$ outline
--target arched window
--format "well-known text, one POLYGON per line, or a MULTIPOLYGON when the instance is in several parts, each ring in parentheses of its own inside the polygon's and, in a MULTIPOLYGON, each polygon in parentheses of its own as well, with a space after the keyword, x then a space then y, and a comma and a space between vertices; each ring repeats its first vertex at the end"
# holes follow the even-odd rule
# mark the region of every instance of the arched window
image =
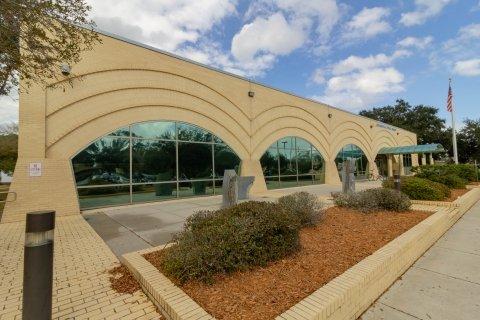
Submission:
POLYGON ((324 171, 325 169, 323 158, 320 153, 312 144, 305 140, 297 137, 286 137, 272 144, 263 155, 260 160, 263 172, 268 189, 283 188, 298 186, 324 183, 325 177, 324 171))
POLYGON ((359 179, 366 179, 368 172, 368 162, 367 158, 362 149, 357 146, 353 144, 348 144, 341 149, 338 153, 335 160, 336 165, 339 172, 340 178, 342 177, 341 172, 343 167, 343 163, 346 159, 350 158, 355 160, 355 169, 356 167, 355 176, 359 179))
POLYGON ((81 209, 170 199, 180 197, 221 194, 223 174, 226 169, 239 170, 240 158, 223 141, 208 131, 193 125, 180 122, 156 121, 133 124, 115 131, 97 140, 72 158, 72 162, 81 209))

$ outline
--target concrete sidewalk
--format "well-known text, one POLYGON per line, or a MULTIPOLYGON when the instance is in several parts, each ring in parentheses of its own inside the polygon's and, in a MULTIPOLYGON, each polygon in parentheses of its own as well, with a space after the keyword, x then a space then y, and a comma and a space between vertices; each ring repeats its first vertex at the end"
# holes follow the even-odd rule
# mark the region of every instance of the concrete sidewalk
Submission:
MULTIPOLYGON (((119 258, 122 254, 168 243, 171 239, 173 234, 182 230, 185 219, 196 211, 203 210, 212 210, 220 208, 222 201, 221 196, 208 196, 210 197, 190 198, 160 202, 94 210, 82 213, 84 217, 110 248, 119 258)), ((341 186, 323 184, 317 185, 271 190, 252 199, 263 201, 273 201, 284 195, 300 191, 306 191, 322 198, 329 198, 332 191, 340 191, 341 186)), ((357 182, 357 191, 380 186, 378 181, 372 182, 357 182)))
POLYGON ((417 261, 409 270, 362 315, 361 320, 378 320, 382 319, 395 320, 410 320, 414 319, 431 320, 471 320, 480 319, 480 202, 478 202, 417 261))

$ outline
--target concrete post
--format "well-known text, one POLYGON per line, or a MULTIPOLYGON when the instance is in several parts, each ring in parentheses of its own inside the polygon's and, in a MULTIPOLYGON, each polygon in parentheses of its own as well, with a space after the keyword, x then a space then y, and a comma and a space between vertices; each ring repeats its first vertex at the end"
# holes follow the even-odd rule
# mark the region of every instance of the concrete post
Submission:
POLYGON ((388 173, 388 177, 393 177, 393 155, 389 154, 388 156, 387 154, 387 165, 388 173))
POLYGON ((429 156, 429 162, 432 166, 434 164, 433 153, 430 153, 429 156))
POLYGON ((403 159, 403 155, 399 155, 399 175, 403 175, 405 174, 404 170, 403 159))
POLYGON ((422 165, 426 165, 427 163, 427 158, 425 153, 423 154, 422 155, 422 165))

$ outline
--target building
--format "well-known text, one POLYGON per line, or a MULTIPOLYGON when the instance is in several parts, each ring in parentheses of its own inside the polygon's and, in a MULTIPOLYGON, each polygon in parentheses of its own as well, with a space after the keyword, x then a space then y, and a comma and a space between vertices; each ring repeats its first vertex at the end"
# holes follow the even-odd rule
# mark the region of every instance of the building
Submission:
POLYGON ((268 189, 318 183, 340 184, 338 169, 345 157, 357 158, 357 175, 364 176, 379 169, 385 176, 401 165, 404 158, 412 165, 417 164, 417 156, 378 155, 380 148, 416 145, 416 134, 321 103, 307 99, 226 73, 108 33, 100 32, 102 44, 83 54, 81 62, 71 67, 70 74, 61 75, 45 88, 36 85, 20 95, 20 120, 19 155, 11 189, 17 196, 16 201, 7 203, 1 222, 21 220, 29 210, 54 209, 58 215, 74 214, 85 208, 153 201, 178 197, 216 194, 220 193, 223 169, 236 169, 241 175, 256 176, 251 193, 259 193, 268 189))

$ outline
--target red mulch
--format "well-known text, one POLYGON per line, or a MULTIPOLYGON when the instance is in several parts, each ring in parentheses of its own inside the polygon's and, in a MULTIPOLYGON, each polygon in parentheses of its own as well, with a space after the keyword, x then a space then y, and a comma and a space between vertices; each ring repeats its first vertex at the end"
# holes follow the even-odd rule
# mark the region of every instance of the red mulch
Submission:
MULTIPOLYGON (((412 211, 398 213, 390 212, 380 212, 365 214, 345 208, 334 207, 327 210, 325 217, 317 226, 301 229, 301 250, 289 257, 272 263, 268 267, 226 275, 220 275, 215 278, 214 284, 210 285, 195 281, 188 282, 181 286, 183 290, 213 316, 218 319, 246 319, 265 320, 274 318, 343 272, 429 216, 428 212, 412 211)), ((156 252, 144 257, 158 268, 162 253, 156 252)))
POLYGON ((458 198, 470 191, 469 189, 452 189, 451 192, 451 196, 445 200, 443 201, 451 202, 455 201, 458 198))
POLYGON ((133 276, 126 266, 120 265, 108 271, 108 273, 112 275, 109 279, 111 283, 111 288, 118 293, 125 293, 132 294, 137 291, 141 289, 140 285, 137 281, 133 276))

